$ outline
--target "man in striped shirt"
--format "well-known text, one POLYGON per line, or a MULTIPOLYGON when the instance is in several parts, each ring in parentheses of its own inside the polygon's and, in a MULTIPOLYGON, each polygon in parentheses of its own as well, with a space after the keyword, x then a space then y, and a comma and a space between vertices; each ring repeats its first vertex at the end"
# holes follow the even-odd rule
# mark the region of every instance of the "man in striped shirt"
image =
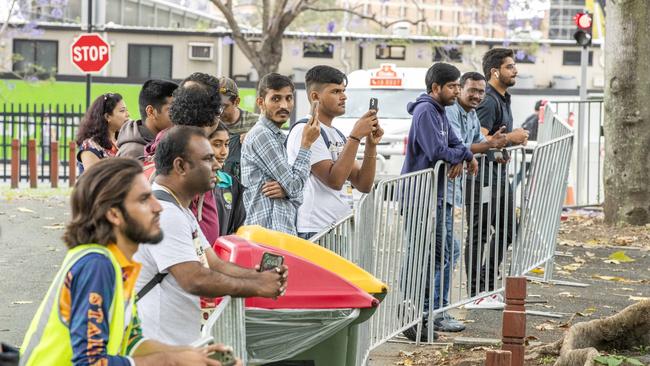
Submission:
POLYGON ((289 118, 294 106, 294 85, 288 77, 275 73, 266 74, 260 81, 256 103, 262 112, 259 121, 248 133, 243 143, 241 160, 242 174, 242 182, 246 189, 244 193, 244 203, 247 215, 246 225, 260 225, 266 228, 296 235, 296 213, 303 200, 303 189, 310 172, 311 145, 321 135, 317 114, 308 122, 302 133, 300 149, 293 164, 289 165, 285 145, 285 134, 279 129, 289 118))

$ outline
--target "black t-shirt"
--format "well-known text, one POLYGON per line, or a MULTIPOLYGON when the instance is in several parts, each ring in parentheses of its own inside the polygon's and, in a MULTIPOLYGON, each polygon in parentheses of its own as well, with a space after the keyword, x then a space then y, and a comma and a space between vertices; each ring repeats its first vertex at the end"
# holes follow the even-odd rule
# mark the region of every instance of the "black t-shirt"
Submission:
POLYGON ((512 132, 513 128, 513 120, 511 106, 511 96, 507 91, 503 97, 492 86, 488 84, 485 97, 481 104, 476 108, 476 112, 481 124, 481 126, 489 131, 488 135, 492 135, 498 131, 500 127, 506 125, 506 133, 512 132))

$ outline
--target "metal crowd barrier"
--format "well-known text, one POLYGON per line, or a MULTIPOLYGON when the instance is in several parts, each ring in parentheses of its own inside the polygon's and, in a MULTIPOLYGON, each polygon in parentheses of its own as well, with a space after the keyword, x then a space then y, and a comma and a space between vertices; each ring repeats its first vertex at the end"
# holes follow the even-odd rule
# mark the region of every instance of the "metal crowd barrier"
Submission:
POLYGON ((546 279, 550 280, 561 211, 565 193, 574 131, 550 112, 545 125, 540 127, 545 139, 531 150, 520 147, 507 148, 510 160, 506 163, 477 154, 479 169, 477 176, 468 176, 465 162, 462 175, 454 180, 446 179, 451 167, 441 161, 433 168, 382 181, 367 195, 362 198, 352 214, 310 239, 332 250, 359 265, 387 284, 390 290, 377 312, 369 321, 360 325, 359 335, 358 365, 365 365, 371 350, 411 327, 417 326, 417 334, 428 323, 428 339, 433 340, 434 319, 445 311, 503 291, 507 275, 523 275, 542 264, 547 266, 546 279), (442 295, 435 302, 433 295, 437 284, 441 294, 450 291, 446 302, 442 295), (443 274, 449 272, 449 284, 441 274, 436 280, 436 272, 443 274), (425 310, 425 294, 428 290, 430 300, 425 310), (438 268, 428 272, 428 264, 438 268))
POLYGON ((212 336, 215 342, 224 344, 232 347, 236 356, 240 358, 245 366, 248 360, 246 344, 244 298, 232 298, 229 296, 224 296, 221 301, 212 313, 203 328, 202 333, 202 337, 212 336))

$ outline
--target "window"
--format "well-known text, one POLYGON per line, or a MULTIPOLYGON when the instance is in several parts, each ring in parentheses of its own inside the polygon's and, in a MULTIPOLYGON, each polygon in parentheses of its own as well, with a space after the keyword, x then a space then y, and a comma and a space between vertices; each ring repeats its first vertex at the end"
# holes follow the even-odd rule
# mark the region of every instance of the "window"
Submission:
POLYGON ((435 47, 434 51, 434 57, 433 61, 435 62, 439 61, 452 62, 462 62, 462 49, 455 47, 435 47))
POLYGON ((13 65, 13 72, 30 74, 45 75, 56 71, 57 67, 58 51, 58 41, 32 40, 27 40, 15 39, 13 43, 13 53, 17 55, 16 60, 13 65))
POLYGON ((332 43, 323 43, 303 42, 303 57, 310 58, 333 58, 334 46, 332 43))
POLYGON ((150 78, 171 79, 172 61, 172 46, 138 45, 130 44, 128 48, 128 78, 146 79, 150 78))
POLYGON ((376 45, 376 59, 383 60, 405 60, 406 46, 390 45, 382 46, 384 45, 376 45))
MULTIPOLYGON (((563 65, 575 65, 579 66, 580 64, 581 55, 581 51, 563 51, 563 65)), ((588 65, 592 67, 593 61, 593 52, 589 50, 588 61, 588 65)))

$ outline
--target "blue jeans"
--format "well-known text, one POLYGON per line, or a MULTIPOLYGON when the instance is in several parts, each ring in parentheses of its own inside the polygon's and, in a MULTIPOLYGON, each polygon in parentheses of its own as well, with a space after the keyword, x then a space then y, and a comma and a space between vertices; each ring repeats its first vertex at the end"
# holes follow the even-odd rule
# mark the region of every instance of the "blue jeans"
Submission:
MULTIPOLYGON (((443 203, 439 202, 437 208, 435 244, 434 282, 433 309, 448 306, 449 302, 451 279, 454 266, 460 256, 460 240, 454 239, 453 230, 453 204, 446 203, 443 212, 443 203), (445 232, 445 240, 443 240, 443 229, 445 232), (441 279, 442 277, 442 288, 441 290, 441 279), (443 252, 443 244, 444 246, 444 255, 443 252)), ((427 284, 424 303, 425 307, 425 311, 428 311, 430 298, 430 275, 428 272, 427 277, 427 284)))

